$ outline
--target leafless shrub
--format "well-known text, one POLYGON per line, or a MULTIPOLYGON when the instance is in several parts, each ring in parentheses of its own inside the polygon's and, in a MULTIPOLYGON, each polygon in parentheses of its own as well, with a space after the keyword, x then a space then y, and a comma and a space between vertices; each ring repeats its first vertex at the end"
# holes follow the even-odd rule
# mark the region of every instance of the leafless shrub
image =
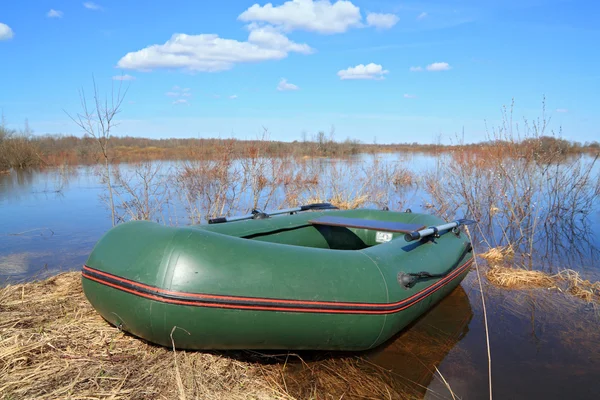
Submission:
POLYGON ((74 116, 68 113, 67 114, 76 125, 81 128, 85 135, 94 139, 103 161, 103 168, 98 170, 101 174, 101 179, 106 186, 108 191, 108 202, 111 213, 111 220, 113 225, 117 223, 116 219, 113 189, 111 179, 111 162, 110 141, 113 129, 116 125, 115 117, 121 112, 121 106, 125 98, 127 92, 127 88, 123 89, 122 80, 116 89, 112 85, 111 96, 102 99, 98 88, 95 79, 93 79, 93 103, 90 107, 84 91, 82 88, 79 93, 82 111, 74 116))
POLYGON ((3 114, 0 124, 0 171, 5 171, 11 168, 22 169, 36 167, 45 164, 39 154, 39 150, 34 142, 31 141, 32 132, 26 119, 24 129, 18 132, 7 128, 3 114))
POLYGON ((242 187, 249 192, 251 202, 247 207, 253 209, 266 209, 272 201, 276 191, 284 181, 287 169, 291 168, 288 157, 269 157, 268 154, 269 139, 267 130, 265 129, 262 136, 255 142, 249 145, 244 152, 244 157, 240 158, 240 163, 244 177, 242 187))
POLYGON ((369 203, 376 203, 381 200, 382 193, 369 191, 373 188, 373 182, 377 177, 365 169, 362 163, 335 160, 330 160, 327 170, 319 180, 319 185, 308 187, 306 191, 300 195, 301 202, 307 203, 327 201, 340 208, 345 209, 352 209, 362 207, 369 203))
POLYGON ((441 158, 440 170, 426 177, 426 190, 435 204, 434 211, 448 218, 454 217, 458 213, 471 217, 479 221, 476 234, 491 248, 501 246, 511 246, 515 251, 528 258, 531 266, 531 257, 534 252, 534 245, 543 239, 543 227, 565 224, 580 225, 591 211, 595 194, 592 171, 597 159, 578 156, 565 157, 564 148, 545 145, 549 121, 544 116, 532 122, 525 120, 522 129, 512 120, 512 111, 505 108, 502 115, 503 121, 501 127, 491 130, 489 143, 481 146, 477 151, 455 151, 449 157, 441 158))
POLYGON ((243 170, 234 157, 233 148, 233 142, 224 142, 219 152, 220 156, 217 160, 201 158, 192 153, 189 161, 185 161, 177 173, 176 180, 181 198, 191 222, 198 223, 211 217, 228 214, 239 209, 240 200, 244 183, 243 170))
POLYGON ((117 221, 138 220, 153 220, 166 223, 169 216, 167 208, 171 205, 169 186, 169 169, 160 163, 147 161, 133 164, 124 170, 117 164, 113 168, 114 195, 116 199, 117 221))

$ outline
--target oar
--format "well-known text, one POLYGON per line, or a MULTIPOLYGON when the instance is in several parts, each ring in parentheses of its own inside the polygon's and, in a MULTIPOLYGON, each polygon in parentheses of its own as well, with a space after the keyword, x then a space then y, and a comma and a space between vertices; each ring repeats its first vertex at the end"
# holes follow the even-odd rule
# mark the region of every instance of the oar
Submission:
POLYGON ((249 214, 239 216, 227 217, 218 217, 209 219, 207 223, 212 224, 230 222, 251 219, 257 219, 266 218, 270 216, 311 210, 322 210, 337 209, 339 208, 329 203, 312 203, 314 204, 303 205, 298 207, 278 210, 267 212, 262 212, 259 210, 254 210, 249 214))
POLYGON ((454 221, 444 224, 437 226, 428 227, 424 229, 417 231, 406 233, 404 237, 407 242, 418 240, 431 235, 437 235, 439 231, 443 231, 451 229, 456 228, 463 225, 470 225, 476 223, 476 221, 467 219, 459 219, 454 221))

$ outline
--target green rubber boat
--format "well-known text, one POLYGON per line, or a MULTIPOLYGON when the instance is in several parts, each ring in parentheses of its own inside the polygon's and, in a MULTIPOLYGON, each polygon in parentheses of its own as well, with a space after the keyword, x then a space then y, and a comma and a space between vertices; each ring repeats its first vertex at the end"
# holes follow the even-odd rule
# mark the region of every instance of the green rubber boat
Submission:
MULTIPOLYGON (((82 283, 86 297, 97 311, 110 323, 134 335, 156 344, 184 349, 261 349, 364 350, 378 346, 419 317, 454 289, 466 275, 472 261, 471 243, 460 229, 461 221, 449 224, 433 215, 362 209, 358 210, 297 212, 281 216, 258 214, 258 218, 226 223, 177 227, 169 227, 146 221, 135 221, 121 224, 108 231, 96 245, 83 268, 82 283)), ((215 222, 227 222, 224 217, 215 222)))

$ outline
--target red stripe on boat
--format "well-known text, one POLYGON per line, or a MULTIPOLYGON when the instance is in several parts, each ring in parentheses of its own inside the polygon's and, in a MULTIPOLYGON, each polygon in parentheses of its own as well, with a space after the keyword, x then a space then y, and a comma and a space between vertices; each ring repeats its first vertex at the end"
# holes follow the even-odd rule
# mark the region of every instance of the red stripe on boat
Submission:
POLYGON ((407 298, 394 303, 364 303, 302 300, 279 299, 235 296, 180 292, 163 289, 137 282, 85 266, 84 264, 82 274, 85 278, 116 289, 153 300, 166 303, 205 307, 249 310, 324 313, 357 314, 389 314, 401 311, 415 304, 428 297, 449 283, 468 268, 473 261, 472 257, 442 279, 407 298), (211 303, 210 300, 248 301, 252 302, 267 303, 263 305, 253 305, 218 303, 211 303), (102 279, 102 276, 112 280, 134 286, 132 288, 102 279), (361 307, 380 308, 394 308, 387 310, 370 310, 360 309, 361 307), (162 296, 161 294, 181 297, 190 299, 174 299, 162 296), (136 288, 149 290, 158 293, 154 294, 138 290, 136 288), (316 307, 310 308, 293 308, 300 305, 316 307), (349 308, 347 309, 333 309, 340 306, 349 308), (208 302, 200 302, 194 299, 208 300, 208 302), (282 308, 277 305, 284 305, 282 308))

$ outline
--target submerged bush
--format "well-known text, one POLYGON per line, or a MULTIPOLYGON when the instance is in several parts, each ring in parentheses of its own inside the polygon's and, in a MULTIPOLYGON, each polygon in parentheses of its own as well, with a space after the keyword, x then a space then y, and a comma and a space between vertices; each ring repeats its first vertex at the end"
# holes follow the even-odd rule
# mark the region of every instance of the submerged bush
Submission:
POLYGON ((24 169, 38 166, 42 164, 42 160, 39 154, 39 150, 35 142, 31 140, 31 135, 27 123, 24 131, 17 132, 6 128, 3 122, 0 126, 0 171, 5 171, 11 168, 18 169, 24 169))
POLYGON ((549 235, 567 234, 554 242, 569 242, 577 232, 584 232, 588 227, 587 217, 592 211, 597 190, 593 170, 599 156, 567 155, 563 141, 559 138, 551 139, 548 135, 548 122, 543 116, 531 123, 526 120, 522 126, 512 121, 512 110, 504 109, 502 126, 489 133, 490 140, 476 151, 453 151, 450 157, 442 158, 438 169, 426 179, 426 188, 436 205, 436 212, 448 218, 465 216, 479 221, 475 232, 489 248, 509 246, 522 256, 526 256, 530 264, 535 245, 541 241, 548 241, 549 235), (564 231, 558 227, 570 227, 564 231))

